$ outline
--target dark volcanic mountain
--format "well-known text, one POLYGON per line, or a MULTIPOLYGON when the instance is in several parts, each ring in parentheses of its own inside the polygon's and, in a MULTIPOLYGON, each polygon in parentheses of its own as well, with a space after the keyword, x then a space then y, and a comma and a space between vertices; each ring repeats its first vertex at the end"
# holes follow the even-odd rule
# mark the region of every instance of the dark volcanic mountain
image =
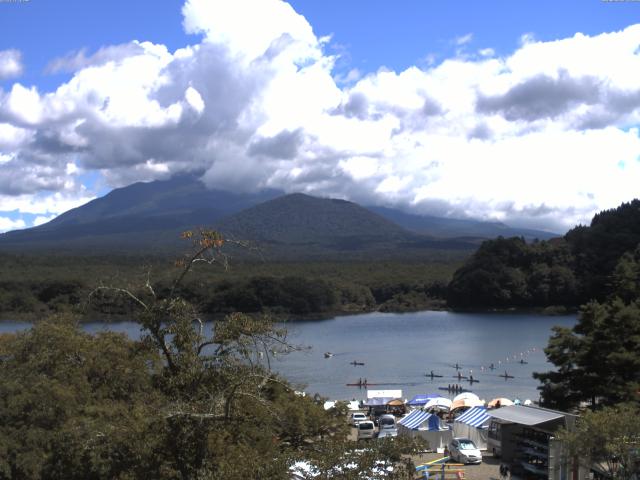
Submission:
POLYGON ((351 202, 337 199, 324 199, 298 193, 279 197, 242 211, 221 221, 217 226, 221 231, 239 236, 277 243, 301 244, 320 243, 325 244, 367 238, 372 240, 385 239, 405 239, 408 233, 405 229, 359 205, 351 202))
MULTIPOLYGON (((179 232, 201 226, 213 226, 234 237, 257 242, 275 255, 301 257, 359 251, 363 256, 375 252, 411 255, 426 249, 449 250, 468 250, 474 248, 479 239, 523 234, 500 224, 418 216, 387 208, 374 207, 368 209, 348 201, 317 198, 302 194, 283 195, 280 191, 271 190, 258 193, 234 193, 208 189, 194 177, 179 177, 170 180, 136 184, 115 190, 104 196, 63 214, 43 226, 0 234, 0 250, 22 251, 35 249, 85 253, 138 252, 143 251, 160 253, 185 247, 179 239, 179 232), (475 238, 450 239, 463 236, 475 238)), ((540 232, 543 239, 546 232, 540 232)))
POLYGON ((411 232, 362 206, 346 200, 319 198, 299 193, 286 195, 260 204, 223 219, 216 227, 228 236, 255 241, 264 255, 281 258, 324 258, 344 255, 351 259, 367 259, 374 255, 380 257, 405 257, 431 255, 437 250, 469 251, 475 248, 475 244, 466 240, 450 239, 436 239, 411 232))
POLYGON ((142 225, 136 226, 136 222, 166 227, 177 226, 188 226, 213 223, 228 215, 281 195, 281 191, 269 190, 254 194, 234 193, 217 190, 209 190, 199 181, 191 177, 179 177, 170 180, 139 183, 117 189, 102 197, 64 213, 40 228, 44 230, 92 225, 91 233, 110 233, 112 228, 100 227, 96 224, 111 223, 111 221, 130 223, 135 232, 146 227, 142 225))
POLYGON ((171 249, 180 244, 177 239, 181 231, 199 226, 213 225, 226 216, 283 194, 275 190, 246 194, 207 189, 201 182, 192 177, 183 176, 169 180, 135 184, 114 190, 102 197, 64 213, 44 225, 28 229, 9 232, 0 236, 0 249, 20 250, 30 248, 65 250, 93 250, 97 252, 155 250, 171 249))

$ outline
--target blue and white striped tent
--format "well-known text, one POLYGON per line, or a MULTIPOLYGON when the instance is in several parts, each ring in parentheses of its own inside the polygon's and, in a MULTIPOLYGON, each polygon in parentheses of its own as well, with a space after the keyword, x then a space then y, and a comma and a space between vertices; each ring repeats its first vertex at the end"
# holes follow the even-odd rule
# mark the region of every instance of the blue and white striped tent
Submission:
POLYGON ((415 410, 404 417, 397 423, 411 430, 416 430, 422 427, 423 430, 440 430, 440 421, 437 416, 421 410, 415 410))
POLYGON ((453 426, 453 432, 455 437, 465 437, 473 440, 477 447, 482 450, 487 448, 487 431, 491 418, 488 414, 485 407, 473 407, 455 419, 453 426))
POLYGON ((440 420, 438 416, 422 410, 414 410, 406 416, 399 420, 398 425, 398 430, 400 434, 423 437, 428 442, 430 449, 434 450, 444 447, 453 438, 451 430, 445 426, 441 425, 440 420))
POLYGON ((471 408, 455 419, 456 422, 461 422, 477 428, 488 428, 488 424, 487 420, 491 418, 486 411, 486 408, 478 406, 471 408))

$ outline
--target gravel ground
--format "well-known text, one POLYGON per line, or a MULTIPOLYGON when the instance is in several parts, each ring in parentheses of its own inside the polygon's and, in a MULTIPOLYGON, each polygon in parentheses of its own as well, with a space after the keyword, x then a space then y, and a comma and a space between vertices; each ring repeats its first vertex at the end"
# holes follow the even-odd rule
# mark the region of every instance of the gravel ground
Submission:
MULTIPOLYGON (((494 458, 490 452, 483 452, 483 460, 481 464, 477 465, 468 465, 464 466, 465 480, 500 480, 499 469, 500 461, 494 458)), ((442 458, 442 454, 430 453, 419 455, 412 457, 414 464, 419 465, 437 459, 442 458)), ((421 478, 417 474, 415 478, 421 478)))
MULTIPOLYGON (((465 480, 500 480, 499 469, 500 461, 494 457, 490 452, 483 451, 483 460, 481 464, 477 465, 468 465, 464 466, 465 480)), ((426 453, 412 456, 412 460, 416 466, 441 458, 444 455, 436 453, 426 453)), ((357 430, 352 427, 350 439, 357 440, 357 430)), ((417 472, 415 479, 423 478, 417 472)), ((448 476, 449 479, 453 477, 448 476)))

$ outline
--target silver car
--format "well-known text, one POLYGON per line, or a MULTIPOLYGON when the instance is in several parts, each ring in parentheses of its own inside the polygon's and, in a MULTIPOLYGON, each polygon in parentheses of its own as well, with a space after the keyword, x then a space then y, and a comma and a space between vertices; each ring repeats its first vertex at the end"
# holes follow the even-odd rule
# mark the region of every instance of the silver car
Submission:
POLYGON ((387 414, 380 416, 378 420, 378 424, 379 428, 381 431, 385 429, 396 429, 396 421, 394 416, 389 414, 387 414))
POLYGON ((473 441, 467 438, 455 438, 450 442, 449 447, 450 457, 455 461, 465 464, 478 464, 482 462, 482 454, 478 447, 474 443, 473 441))
POLYGON ((398 436, 398 430, 394 428, 388 428, 380 430, 377 436, 378 439, 386 438, 390 438, 398 436))

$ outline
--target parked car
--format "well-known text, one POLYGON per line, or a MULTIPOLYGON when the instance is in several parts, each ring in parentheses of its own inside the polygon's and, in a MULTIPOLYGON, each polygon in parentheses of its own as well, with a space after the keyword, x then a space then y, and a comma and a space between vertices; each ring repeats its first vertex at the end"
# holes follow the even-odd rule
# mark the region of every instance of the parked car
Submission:
POLYGON ((378 421, 378 425, 380 430, 389 429, 396 429, 396 420, 394 416, 389 414, 385 414, 381 416, 380 416, 378 421))
POLYGON ((352 425, 357 427, 360 422, 369 420, 365 414, 360 412, 356 412, 351 414, 351 417, 350 422, 352 425))
POLYGON ((366 420, 360 422, 357 427, 358 431, 358 440, 365 439, 369 439, 374 438, 375 434, 375 426, 373 422, 374 421, 366 420))
POLYGON ((389 438, 396 437, 398 434, 398 430, 395 428, 387 428, 379 431, 377 438, 389 438))
POLYGON ((467 438, 455 438, 450 442, 449 447, 450 457, 457 462, 465 464, 473 463, 478 464, 482 462, 482 454, 478 447, 474 443, 473 441, 467 438))

